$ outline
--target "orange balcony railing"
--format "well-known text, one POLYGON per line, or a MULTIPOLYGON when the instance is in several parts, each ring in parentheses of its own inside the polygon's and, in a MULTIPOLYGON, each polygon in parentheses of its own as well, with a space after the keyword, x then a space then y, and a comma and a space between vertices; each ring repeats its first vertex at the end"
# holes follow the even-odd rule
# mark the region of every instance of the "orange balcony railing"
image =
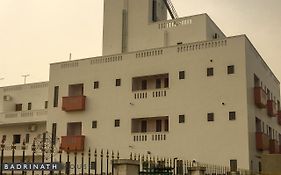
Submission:
MULTIPOLYGON (((279 111, 278 110, 277 115, 278 124, 281 125, 281 111, 279 111)), ((281 151, 281 150, 280 149, 280 151, 281 151)))
POLYGON ((84 148, 85 136, 81 135, 76 135, 78 136, 62 136, 61 139, 61 149, 65 151, 84 151, 84 148))
POLYGON ((273 101, 275 100, 268 100, 267 103, 267 112, 270 117, 272 117, 276 116, 277 112, 277 106, 275 102, 273 101))
POLYGON ((265 108, 267 104, 267 97, 266 92, 261 88, 263 87, 255 87, 254 90, 254 97, 256 106, 260 108, 265 108))
POLYGON ((261 132, 256 132, 256 149, 261 151, 268 150, 269 148, 269 137, 265 134, 261 132))
POLYGON ((63 97, 62 100, 62 110, 67 111, 65 112, 74 111, 81 111, 85 110, 85 106, 86 96, 69 96, 67 97, 63 97))
POLYGON ((277 141, 272 139, 269 141, 269 150, 270 154, 278 154, 279 152, 279 145, 277 141))

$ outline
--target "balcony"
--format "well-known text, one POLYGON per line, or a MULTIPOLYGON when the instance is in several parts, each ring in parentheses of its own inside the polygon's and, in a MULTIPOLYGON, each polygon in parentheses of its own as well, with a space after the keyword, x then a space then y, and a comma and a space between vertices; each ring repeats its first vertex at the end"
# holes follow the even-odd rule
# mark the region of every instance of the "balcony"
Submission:
POLYGON ((267 104, 267 97, 266 92, 261 88, 263 87, 255 87, 254 89, 254 93, 255 103, 257 107, 261 108, 265 108, 267 104))
POLYGON ((267 103, 267 112, 270 117, 274 117, 277 113, 277 109, 276 104, 274 101, 275 100, 268 100, 267 103))
POLYGON ((277 115, 278 124, 281 125, 281 111, 279 111, 278 110, 277 115))
POLYGON ((74 111, 81 111, 85 110, 85 106, 86 96, 70 96, 66 97, 63 97, 62 100, 62 110, 67 112, 74 111))
POLYGON ((84 151, 84 148, 85 136, 81 135, 76 135, 78 136, 62 136, 61 139, 61 148, 62 150, 71 152, 76 151, 84 151))
POLYGON ((277 141, 272 139, 269 141, 269 150, 270 154, 278 154, 279 152, 279 145, 277 141))
POLYGON ((45 109, 41 109, 43 110, 32 110, 24 111, 12 112, 0 113, 0 125, 14 124, 19 123, 27 123, 38 122, 42 122, 47 121, 47 110, 45 109))
POLYGON ((260 151, 268 150, 269 148, 269 139, 267 135, 261 132, 256 132, 256 149, 260 151))
POLYGON ((144 99, 155 98, 166 97, 169 89, 167 88, 163 88, 163 89, 147 90, 137 91, 133 92, 133 95, 134 99, 144 99))
POLYGON ((167 139, 168 132, 150 132, 148 133, 132 133, 132 137, 134 142, 149 142, 147 141, 156 142, 168 140, 167 139))

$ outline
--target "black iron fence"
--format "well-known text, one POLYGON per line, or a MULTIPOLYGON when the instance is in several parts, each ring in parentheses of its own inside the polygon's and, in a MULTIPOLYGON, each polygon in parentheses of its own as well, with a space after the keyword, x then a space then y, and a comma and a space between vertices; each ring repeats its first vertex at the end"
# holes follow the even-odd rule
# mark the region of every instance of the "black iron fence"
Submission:
POLYGON ((58 175, 64 174, 68 175, 72 174, 77 175, 94 175, 103 174, 108 175, 113 174, 114 170, 112 164, 113 160, 119 159, 119 152, 115 152, 107 150, 101 150, 93 149, 95 150, 88 149, 86 153, 82 152, 74 152, 59 150, 57 152, 53 149, 49 150, 45 149, 43 145, 39 153, 36 149, 35 141, 31 146, 31 154, 27 155, 26 145, 27 144, 23 143, 20 150, 21 154, 19 154, 19 150, 15 150, 18 148, 15 144, 7 145, 2 140, 1 147, 1 153, 0 164, 1 162, 0 171, 0 175, 9 174, 13 175, 16 174, 23 174, 21 175, 30 174, 34 175, 41 174, 60 174, 58 175), (52 163, 56 162, 64 165, 64 169, 57 171, 43 171, 39 172, 34 170, 30 171, 22 171, 22 172, 10 170, 11 171, 7 171, 1 166, 5 163, 38 163, 36 162, 45 163, 52 163))
MULTIPOLYGON (((0 175, 28 174, 37 175, 49 174, 54 175, 63 175, 61 174, 70 175, 109 175, 114 174, 114 167, 113 160, 117 160, 120 159, 119 151, 106 150, 88 149, 87 151, 81 152, 65 150, 56 150, 53 144, 49 145, 43 142, 40 147, 37 146, 34 140, 31 146, 31 149, 27 149, 27 145, 24 143, 20 146, 13 144, 8 146, 3 139, 0 146, 1 152, 0 163, 18 163, 51 163, 56 162, 64 165, 64 169, 57 171, 23 171, 20 172, 11 170, 6 172, 1 165, 0 167, 0 175)), ((189 175, 193 167, 202 167, 207 175, 227 175, 230 171, 230 167, 213 165, 188 160, 184 160, 177 158, 158 157, 150 154, 145 155, 132 153, 126 157, 123 158, 128 159, 139 161, 139 175, 189 175)), ((246 175, 251 174, 248 170, 238 170, 241 175, 246 175)))

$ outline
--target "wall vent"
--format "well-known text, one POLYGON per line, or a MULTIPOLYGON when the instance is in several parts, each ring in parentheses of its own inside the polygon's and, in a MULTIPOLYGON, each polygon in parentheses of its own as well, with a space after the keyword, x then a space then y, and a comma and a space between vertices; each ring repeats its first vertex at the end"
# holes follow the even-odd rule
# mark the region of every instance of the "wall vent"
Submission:
POLYGON ((12 99, 13 98, 9 95, 4 95, 3 98, 4 101, 11 101, 12 99))
POLYGON ((33 124, 34 125, 29 125, 27 129, 29 132, 33 132, 37 131, 37 125, 33 124))

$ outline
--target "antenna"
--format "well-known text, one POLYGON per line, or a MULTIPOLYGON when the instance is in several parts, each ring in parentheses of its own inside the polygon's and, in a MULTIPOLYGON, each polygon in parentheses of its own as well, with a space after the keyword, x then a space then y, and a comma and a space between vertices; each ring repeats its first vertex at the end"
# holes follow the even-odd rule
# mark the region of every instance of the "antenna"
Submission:
POLYGON ((72 58, 72 54, 70 52, 69 56, 69 60, 70 62, 72 58))
POLYGON ((24 78, 24 84, 26 84, 26 81, 27 77, 31 76, 28 74, 26 74, 21 76, 24 78))

